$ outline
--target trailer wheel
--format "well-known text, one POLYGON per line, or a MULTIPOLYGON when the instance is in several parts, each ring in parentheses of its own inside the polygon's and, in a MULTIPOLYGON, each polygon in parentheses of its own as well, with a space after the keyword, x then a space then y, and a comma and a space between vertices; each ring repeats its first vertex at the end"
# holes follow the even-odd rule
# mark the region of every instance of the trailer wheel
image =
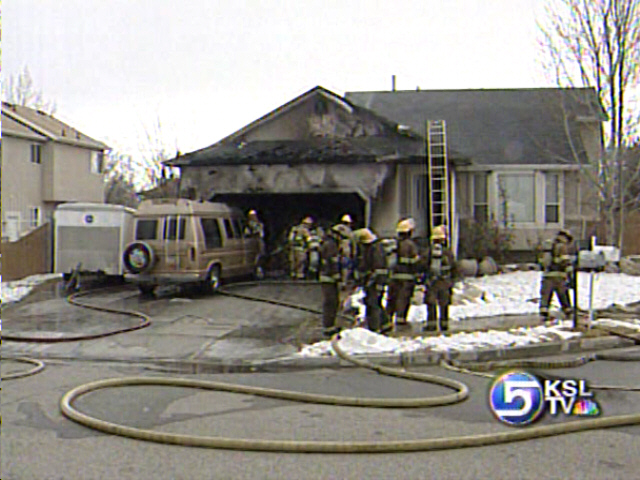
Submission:
POLYGON ((142 296, 149 297, 150 297, 154 296, 155 286, 156 285, 148 284, 142 284, 138 285, 139 290, 142 296))
POLYGON ((144 242, 136 242, 129 245, 125 250, 123 256, 123 262, 127 270, 134 274, 142 273, 151 269, 155 262, 155 256, 152 247, 144 242))

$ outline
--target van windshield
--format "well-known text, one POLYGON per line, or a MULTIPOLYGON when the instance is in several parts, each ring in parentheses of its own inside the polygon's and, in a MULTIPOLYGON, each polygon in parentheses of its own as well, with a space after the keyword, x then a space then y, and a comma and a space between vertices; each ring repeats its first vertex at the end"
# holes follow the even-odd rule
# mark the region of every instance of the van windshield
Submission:
POLYGON ((149 219, 138 219, 136 226, 136 240, 153 240, 157 238, 157 220, 149 219))

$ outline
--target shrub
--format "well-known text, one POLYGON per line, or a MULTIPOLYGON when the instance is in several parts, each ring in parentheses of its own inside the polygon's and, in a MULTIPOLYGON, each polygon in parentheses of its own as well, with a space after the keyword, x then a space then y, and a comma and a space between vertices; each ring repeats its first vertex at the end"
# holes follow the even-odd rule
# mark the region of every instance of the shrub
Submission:
POLYGON ((510 226, 503 226, 498 222, 494 220, 480 222, 472 219, 470 220, 461 220, 460 225, 460 233, 459 246, 461 258, 475 258, 478 262, 488 256, 492 257, 496 262, 501 263, 505 261, 507 254, 511 247, 513 239, 513 234, 510 226))

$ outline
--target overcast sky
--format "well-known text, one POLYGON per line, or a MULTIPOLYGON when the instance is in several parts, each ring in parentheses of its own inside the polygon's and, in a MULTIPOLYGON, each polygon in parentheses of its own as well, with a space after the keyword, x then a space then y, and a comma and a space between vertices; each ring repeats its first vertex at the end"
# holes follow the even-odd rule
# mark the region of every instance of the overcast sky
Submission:
POLYGON ((165 145, 187 152, 209 145, 318 84, 341 95, 348 91, 391 89, 391 75, 396 75, 397 89, 502 88, 553 86, 546 81, 536 61, 536 13, 542 2, 534 0, 282 0, 177 0, 5 0, 2 5, 2 75, 18 74, 27 65, 37 87, 57 105, 56 116, 89 135, 124 151, 135 151, 144 130, 151 131, 159 118, 165 145))

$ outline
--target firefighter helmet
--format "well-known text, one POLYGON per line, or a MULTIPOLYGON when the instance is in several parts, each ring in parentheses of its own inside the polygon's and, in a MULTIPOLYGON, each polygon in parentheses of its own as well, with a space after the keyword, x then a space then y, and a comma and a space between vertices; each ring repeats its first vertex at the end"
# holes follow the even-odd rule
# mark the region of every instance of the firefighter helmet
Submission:
POLYGON ((248 212, 248 216, 251 217, 257 217, 257 211, 255 210, 251 210, 248 212))
POLYGON ((342 215, 341 222, 346 223, 352 223, 352 220, 349 214, 342 215))
POLYGON ((331 226, 331 231, 338 235, 346 238, 349 235, 346 226, 342 224, 337 224, 332 227, 331 226))
POLYGON ((360 243, 367 244, 373 243, 378 238, 372 231, 367 228, 363 228, 355 231, 354 234, 355 239, 360 243))
POLYGON ((312 225, 313 223, 314 222, 312 217, 310 216, 308 216, 304 218, 302 222, 303 224, 312 225))
POLYGON ((573 236, 570 230, 566 229, 562 229, 558 232, 557 236, 563 236, 567 238, 569 242, 573 240, 573 236))
POLYGON ((412 231, 415 227, 415 223, 412 218, 407 218, 409 219, 402 220, 397 224, 396 231, 398 233, 407 233, 412 231))
POLYGON ((445 225, 439 225, 433 229, 431 237, 432 240, 446 240, 447 236, 446 227, 445 225))

